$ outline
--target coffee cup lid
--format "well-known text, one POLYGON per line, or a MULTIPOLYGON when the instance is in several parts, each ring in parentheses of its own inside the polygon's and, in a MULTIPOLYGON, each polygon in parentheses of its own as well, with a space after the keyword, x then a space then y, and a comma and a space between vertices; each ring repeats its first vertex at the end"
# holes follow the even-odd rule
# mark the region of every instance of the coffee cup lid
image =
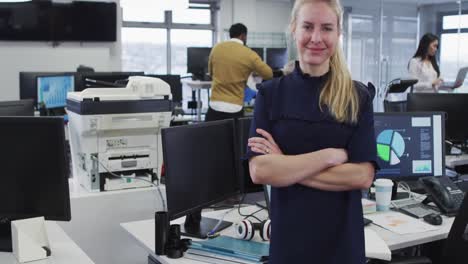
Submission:
POLYGON ((380 178, 382 179, 378 179, 374 181, 374 185, 383 186, 389 187, 394 185, 393 184, 392 180, 388 179, 386 179, 380 178))

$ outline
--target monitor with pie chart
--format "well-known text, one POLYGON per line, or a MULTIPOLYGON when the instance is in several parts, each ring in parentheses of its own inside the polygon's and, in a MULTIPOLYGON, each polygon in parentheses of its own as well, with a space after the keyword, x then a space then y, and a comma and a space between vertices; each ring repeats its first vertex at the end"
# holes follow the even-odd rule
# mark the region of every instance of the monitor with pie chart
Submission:
POLYGON ((394 180, 415 180, 420 177, 427 176, 440 176, 444 174, 445 163, 444 134, 445 120, 444 113, 440 112, 408 112, 404 113, 374 113, 374 126, 376 139, 377 157, 377 162, 380 168, 376 175, 376 178, 386 178, 394 180))

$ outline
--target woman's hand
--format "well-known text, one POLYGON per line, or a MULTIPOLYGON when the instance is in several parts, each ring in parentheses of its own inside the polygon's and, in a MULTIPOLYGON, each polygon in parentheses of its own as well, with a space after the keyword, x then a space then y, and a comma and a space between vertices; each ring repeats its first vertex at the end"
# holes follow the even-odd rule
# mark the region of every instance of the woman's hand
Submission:
POLYGON ((266 131, 262 129, 256 129, 256 132, 262 136, 264 137, 253 137, 248 139, 248 145, 251 149, 253 151, 257 153, 266 154, 283 154, 281 150, 271 135, 271 134, 266 131))
POLYGON ((442 84, 443 80, 444 79, 438 78, 432 82, 432 86, 433 88, 437 88, 442 84))

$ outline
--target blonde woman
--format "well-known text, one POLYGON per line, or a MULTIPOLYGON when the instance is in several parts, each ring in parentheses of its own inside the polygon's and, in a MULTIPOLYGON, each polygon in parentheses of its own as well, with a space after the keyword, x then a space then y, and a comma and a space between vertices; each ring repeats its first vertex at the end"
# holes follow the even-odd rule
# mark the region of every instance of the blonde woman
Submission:
POLYGON ((373 86, 367 87, 361 83, 352 81, 339 46, 341 6, 338 0, 296 0, 291 16, 290 29, 295 42, 299 58, 290 74, 264 83, 257 96, 247 156, 252 179, 255 183, 272 185, 271 212, 272 222, 269 264, 289 263, 352 264, 365 263, 363 219, 361 201, 361 190, 370 187, 375 173, 376 146, 374 134, 372 101, 374 93, 373 86))

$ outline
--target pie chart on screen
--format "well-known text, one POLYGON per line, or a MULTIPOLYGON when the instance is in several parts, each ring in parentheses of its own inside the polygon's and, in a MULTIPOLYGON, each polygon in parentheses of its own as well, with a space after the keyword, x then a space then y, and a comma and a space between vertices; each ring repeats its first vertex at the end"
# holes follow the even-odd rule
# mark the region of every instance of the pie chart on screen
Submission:
POLYGON ((401 158, 404 153, 405 147, 405 143, 403 138, 400 133, 393 130, 387 129, 389 130, 384 130, 378 135, 377 140, 377 153, 379 158, 384 161, 389 163, 391 165, 395 165, 400 163, 401 158))

